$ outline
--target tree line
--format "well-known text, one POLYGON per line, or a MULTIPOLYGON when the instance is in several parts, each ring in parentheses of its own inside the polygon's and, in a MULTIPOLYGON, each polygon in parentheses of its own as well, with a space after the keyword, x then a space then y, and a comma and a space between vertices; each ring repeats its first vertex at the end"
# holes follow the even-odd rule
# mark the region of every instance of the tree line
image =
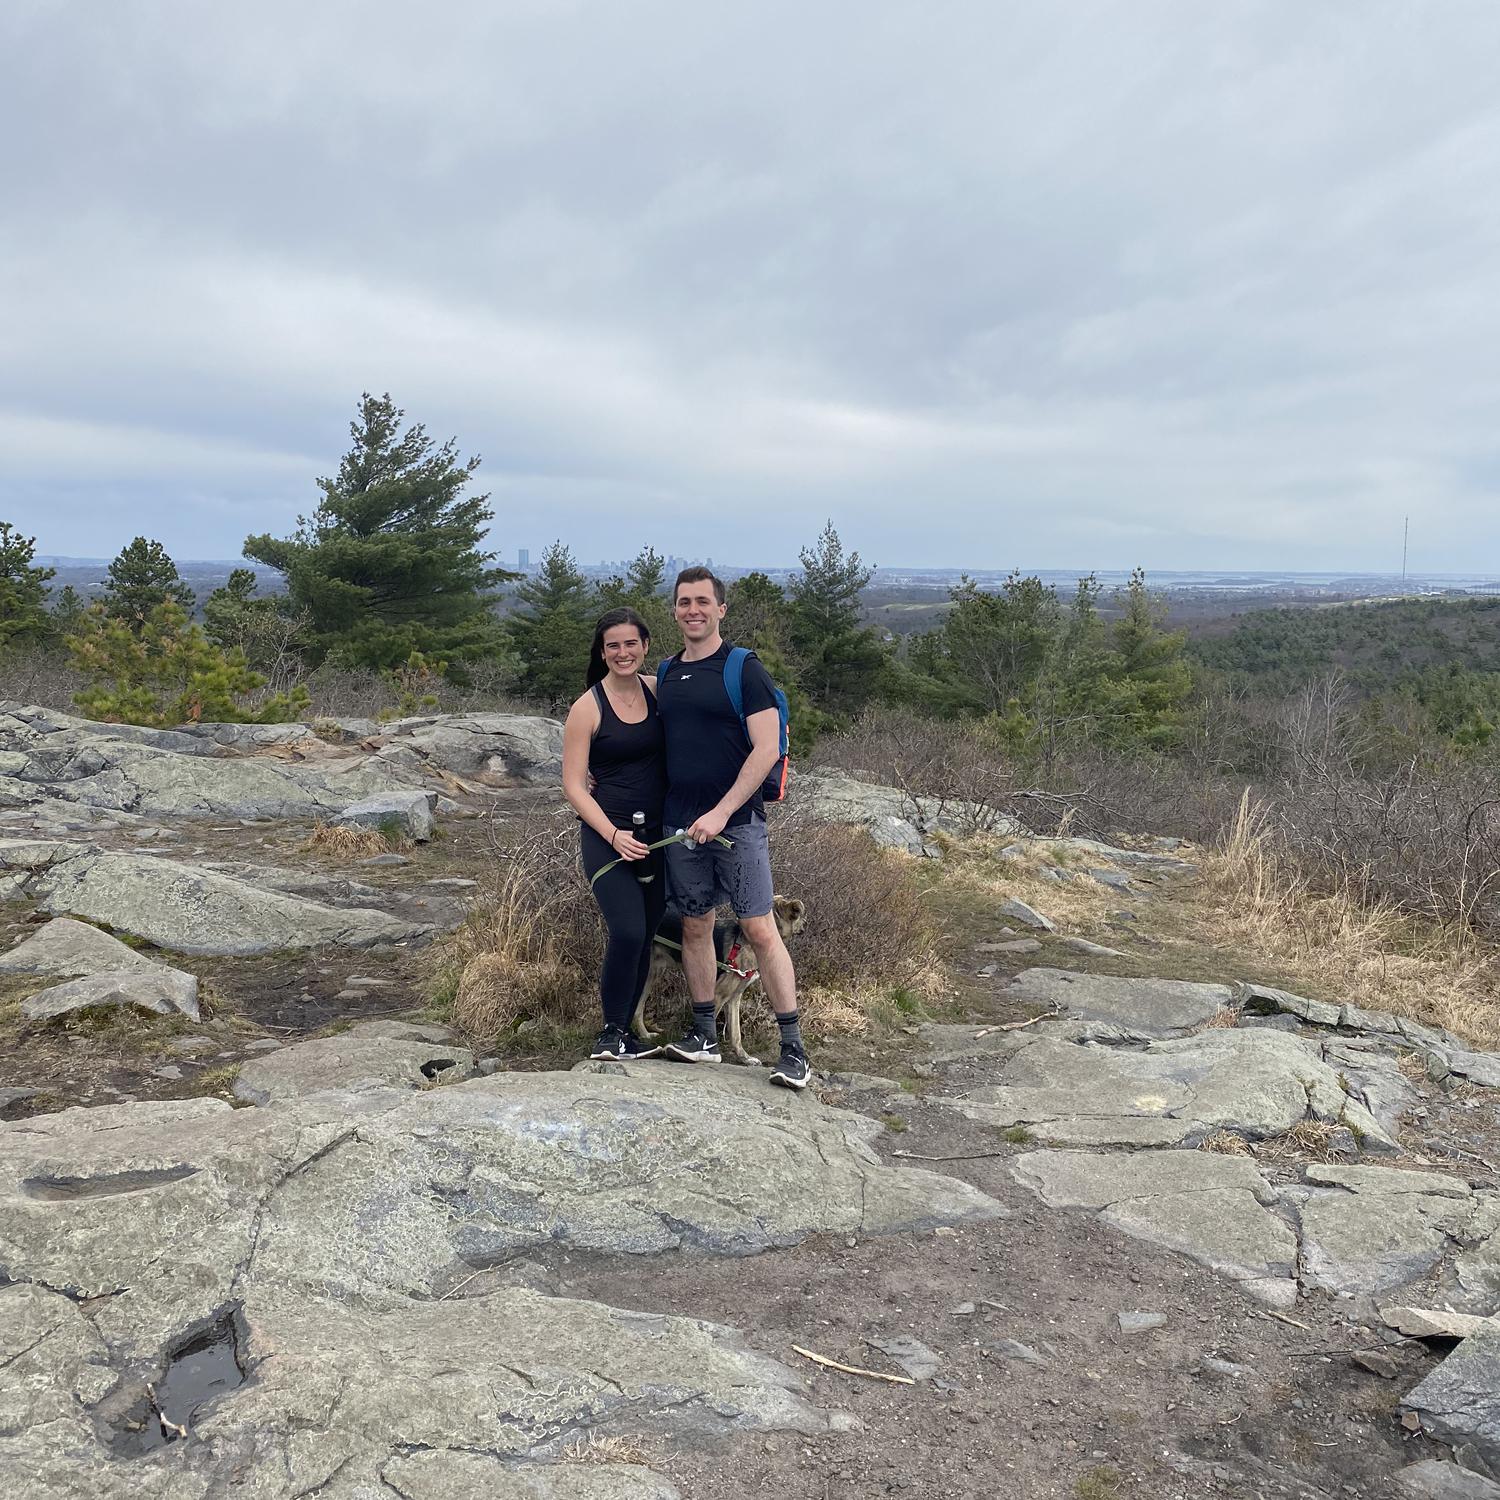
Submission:
MULTIPOLYGON (((70 587, 49 599, 53 570, 36 565, 34 540, 0 522, 0 649, 60 643, 88 680, 75 701, 90 717, 160 725, 200 720, 284 720, 308 711, 307 674, 322 667, 386 674, 405 712, 421 708, 435 683, 470 685, 478 678, 547 708, 558 709, 578 693, 594 620, 606 608, 632 604, 648 622, 659 655, 677 646, 663 556, 648 544, 620 575, 592 584, 560 541, 545 551, 536 574, 523 580, 499 567, 482 545, 493 514, 487 495, 470 493, 480 459, 461 457, 454 439, 439 444, 386 397, 364 394, 350 428, 351 445, 334 476, 318 479, 319 503, 290 536, 250 535, 243 555, 281 574, 285 590, 264 594, 253 568, 238 569, 200 608, 160 542, 138 536, 111 563, 100 597, 88 604, 70 587)), ((1099 615, 1100 586, 1089 576, 1066 602, 1036 578, 1014 574, 995 592, 963 579, 939 628, 902 641, 862 619, 861 596, 874 574, 827 523, 785 586, 758 571, 729 584, 726 635, 758 652, 791 700, 794 745, 803 754, 817 736, 884 702, 985 721, 1018 754, 1081 738, 1167 749, 1181 732, 1193 684, 1180 635, 1163 628, 1161 610, 1138 571, 1122 594, 1120 618, 1107 625, 1099 615)))

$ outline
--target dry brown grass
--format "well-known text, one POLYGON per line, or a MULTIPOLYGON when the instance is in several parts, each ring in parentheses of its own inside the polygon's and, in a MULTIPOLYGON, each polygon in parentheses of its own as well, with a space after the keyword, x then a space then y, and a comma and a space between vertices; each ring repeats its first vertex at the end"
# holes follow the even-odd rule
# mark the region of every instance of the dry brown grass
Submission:
POLYGON ((1232 1029, 1238 1027, 1240 1019, 1240 1011, 1231 1007, 1222 1007, 1198 1026, 1191 1028, 1191 1035, 1213 1029, 1232 1029))
POLYGON ((1414 1051, 1402 1053, 1397 1063, 1398 1071, 1408 1080, 1420 1083, 1430 1081, 1427 1062, 1424 1054, 1414 1051))
POLYGON ((825 1003, 832 1016, 832 994, 840 995, 861 1011, 873 991, 900 988, 929 996, 942 989, 942 972, 934 945, 934 926, 907 859, 876 847, 865 830, 817 822, 790 812, 778 817, 771 830, 772 863, 777 892, 806 902, 805 928, 791 941, 800 987, 815 1005, 817 992, 831 992, 825 1003))
POLYGON ((1292 1154, 1325 1163, 1344 1161, 1347 1154, 1333 1147, 1333 1138, 1345 1128, 1331 1122, 1304 1118, 1276 1140, 1275 1145, 1284 1154, 1292 1154))
POLYGON ((438 1004, 450 1008, 453 1022, 472 1036, 491 1041, 529 1019, 578 1022, 594 1019, 597 1009, 596 977, 603 950, 603 924, 578 865, 575 827, 557 818, 538 815, 495 828, 493 883, 484 898, 474 904, 466 921, 435 950, 432 989, 438 1004))
POLYGON ((564 1461, 574 1463, 620 1464, 649 1465, 651 1458, 646 1449, 632 1439, 614 1435, 591 1433, 575 1441, 563 1449, 564 1461))
POLYGON ((1198 1146, 1199 1150, 1211 1153, 1247 1157, 1253 1154, 1249 1145, 1243 1137, 1231 1131, 1219 1130, 1206 1137, 1198 1146))
POLYGON ((943 883, 955 891, 975 896, 991 906, 1012 897, 1024 901, 1052 920, 1063 931, 1082 936, 1107 932, 1106 915, 1129 903, 1129 897, 1085 877, 1058 882, 1042 874, 1044 866, 1066 867, 1066 860, 1077 860, 1074 852, 1042 840, 1026 843, 1021 854, 1003 859, 997 857, 1000 849, 1015 841, 982 834, 962 840, 942 839, 945 857, 940 873, 943 883))
POLYGON ((1199 882, 1192 897, 1204 938, 1256 954, 1298 979, 1317 995, 1447 1028, 1486 1048, 1500 1047, 1500 1005, 1495 1001, 1496 965, 1466 929, 1445 928, 1415 919, 1384 903, 1365 904, 1352 891, 1315 892, 1269 835, 1262 816, 1246 795, 1236 819, 1219 846, 1202 856, 1199 882))
MULTIPOLYGON (((539 815, 496 827, 494 883, 461 927, 436 947, 430 988, 435 1002, 461 1028, 477 1038, 493 1039, 527 1021, 591 1025, 598 1013, 597 982, 604 944, 603 922, 578 864, 576 826, 571 820, 539 815)), ((806 926, 790 941, 808 1036, 817 1039, 883 1027, 907 1018, 943 990, 943 971, 936 953, 930 917, 904 860, 877 848, 863 831, 778 817, 771 839, 777 892, 806 902, 806 926)), ((671 995, 653 998, 652 1023, 667 1024, 671 995)), ((757 1024, 765 1005, 752 995, 746 1009, 747 1023, 757 1024)))
POLYGON ((392 840, 377 829, 347 827, 318 822, 304 847, 305 852, 314 852, 338 859, 348 859, 370 857, 401 848, 410 848, 410 841, 403 839, 392 840))

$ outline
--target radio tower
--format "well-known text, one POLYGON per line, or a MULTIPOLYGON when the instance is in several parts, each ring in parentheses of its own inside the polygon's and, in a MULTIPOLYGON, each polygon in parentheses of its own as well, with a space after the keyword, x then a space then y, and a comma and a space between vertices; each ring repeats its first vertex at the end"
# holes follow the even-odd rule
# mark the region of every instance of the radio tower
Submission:
POLYGON ((1409 534, 1409 516, 1404 518, 1403 541, 1402 582, 1405 583, 1407 572, 1407 549, 1409 534))

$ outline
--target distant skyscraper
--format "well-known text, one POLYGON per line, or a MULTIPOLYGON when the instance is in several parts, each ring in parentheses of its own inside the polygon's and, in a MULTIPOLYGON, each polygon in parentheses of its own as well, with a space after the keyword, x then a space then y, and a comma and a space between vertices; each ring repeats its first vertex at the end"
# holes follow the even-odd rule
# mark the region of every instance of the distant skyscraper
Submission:
POLYGON ((529 568, 529 549, 523 548, 518 550, 518 566, 523 572, 529 568))

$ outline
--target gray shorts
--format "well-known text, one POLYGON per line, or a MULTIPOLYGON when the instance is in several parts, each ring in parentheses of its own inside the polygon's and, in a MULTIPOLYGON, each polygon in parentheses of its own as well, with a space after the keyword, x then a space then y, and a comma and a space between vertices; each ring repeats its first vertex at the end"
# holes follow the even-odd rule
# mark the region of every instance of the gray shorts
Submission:
POLYGON ((765 819, 757 815, 747 823, 724 829, 724 836, 734 843, 730 850, 712 841, 705 845, 678 843, 666 847, 667 892, 671 904, 683 917, 709 916, 719 905, 728 903, 739 918, 769 915, 773 905, 773 889, 765 819))

